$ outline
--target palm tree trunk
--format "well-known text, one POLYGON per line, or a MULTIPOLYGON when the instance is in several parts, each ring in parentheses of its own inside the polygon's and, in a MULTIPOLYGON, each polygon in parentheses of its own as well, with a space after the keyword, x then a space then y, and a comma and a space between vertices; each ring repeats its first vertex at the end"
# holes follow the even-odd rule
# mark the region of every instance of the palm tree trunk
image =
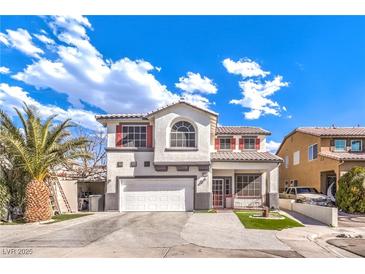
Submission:
POLYGON ((49 220, 52 216, 52 212, 50 202, 50 196, 49 189, 45 183, 37 180, 33 180, 27 184, 25 196, 26 197, 25 214, 25 218, 26 222, 33 222, 44 221, 49 220))

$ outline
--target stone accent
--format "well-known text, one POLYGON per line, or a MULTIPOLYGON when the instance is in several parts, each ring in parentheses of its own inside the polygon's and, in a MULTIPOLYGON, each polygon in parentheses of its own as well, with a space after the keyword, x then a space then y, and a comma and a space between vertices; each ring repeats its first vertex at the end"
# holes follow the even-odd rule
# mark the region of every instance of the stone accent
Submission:
POLYGON ((117 193, 105 193, 105 211, 109 211, 118 210, 118 197, 117 193))
POLYGON ((195 210, 201 210, 210 209, 211 207, 211 193, 207 192, 200 192, 195 194, 195 210))
POLYGON ((269 208, 272 209, 278 209, 279 205, 279 194, 277 193, 268 193, 267 196, 267 203, 269 208))

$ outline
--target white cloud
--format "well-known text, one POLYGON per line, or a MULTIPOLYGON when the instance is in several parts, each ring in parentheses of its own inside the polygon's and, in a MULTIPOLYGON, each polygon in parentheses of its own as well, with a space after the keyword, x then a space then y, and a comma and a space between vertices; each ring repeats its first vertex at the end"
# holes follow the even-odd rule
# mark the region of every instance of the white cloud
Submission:
POLYGON ((50 88, 60 93, 67 94, 69 102, 76 107, 82 107, 81 100, 106 111, 110 113, 122 113, 147 112, 163 105, 179 99, 178 95, 174 94, 158 81, 151 72, 159 70, 149 62, 142 60, 131 60, 127 58, 123 58, 114 62, 103 58, 102 54, 91 44, 85 28, 91 28, 89 21, 83 17, 64 17, 58 16, 52 18, 49 24, 53 32, 63 44, 55 45, 57 58, 53 60, 43 58, 26 67, 23 71, 18 73, 13 77, 37 88, 50 88))
POLYGON ((40 58, 40 54, 42 54, 45 52, 43 50, 35 46, 32 41, 32 38, 26 29, 19 28, 15 31, 16 30, 10 30, 8 29, 6 30, 7 34, 3 33, 0 33, 0 42, 9 47, 13 47, 27 55, 36 58, 40 58))
POLYGON ((203 108, 207 109, 211 103, 210 102, 207 98, 197 94, 183 93, 182 96, 184 99, 185 100, 193 104, 202 108, 203 108))
MULTIPOLYGON (((93 46, 87 33, 92 27, 87 18, 80 16, 76 17, 64 16, 56 16, 54 17, 44 17, 53 34, 57 39, 51 41, 45 30, 40 30, 40 34, 32 34, 38 39, 43 42, 42 47, 51 46, 54 54, 50 58, 45 54, 19 72, 12 76, 15 79, 21 81, 38 89, 44 89, 49 88, 59 93, 66 95, 73 108, 67 110, 57 109, 63 116, 70 115, 79 120, 83 117, 76 115, 85 113, 85 118, 90 122, 84 122, 89 126, 98 126, 91 117, 91 113, 82 109, 87 108, 83 103, 94 106, 109 113, 125 113, 148 112, 156 108, 178 100, 182 94, 186 100, 203 107, 207 107, 210 103, 208 99, 201 95, 184 91, 179 94, 173 93, 157 80, 153 73, 162 70, 145 60, 132 60, 126 57, 113 61, 105 57, 93 46)), ((19 93, 23 99, 32 100, 29 94, 24 91, 19 93)), ((41 106, 44 111, 58 108, 54 106, 41 106)), ((41 49, 34 53, 40 55, 44 51, 41 49)), ((15 99, 7 94, 7 101, 15 99)), ((9 40, 6 34, 4 45, 9 40)), ((22 29, 22 33, 26 32, 31 38, 28 32, 22 29)), ((7 30, 8 34, 15 31, 7 30)), ((212 92, 211 86, 208 91, 212 92)), ((16 48, 22 51, 21 47, 16 48)), ((5 93, 3 90, 3 98, 5 93)))
POLYGON ((5 46, 9 46, 10 44, 7 38, 7 35, 3 33, 0 32, 0 43, 3 43, 5 46))
POLYGON ((242 99, 235 99, 230 101, 231 104, 241 105, 241 106, 250 110, 244 113, 245 118, 250 120, 259 118, 263 115, 267 115, 269 114, 277 116, 281 115, 280 114, 280 105, 276 102, 266 97, 268 97, 272 95, 283 87, 287 87, 288 83, 283 81, 282 76, 277 76, 271 81, 264 81, 266 82, 255 81, 251 79, 239 82, 239 85, 242 90, 242 99))
POLYGON ((268 71, 264 71, 259 64, 247 58, 235 62, 228 58, 223 60, 223 64, 229 73, 241 75, 243 80, 239 81, 239 85, 241 89, 242 99, 234 99, 229 102, 232 104, 236 104, 248 109, 249 110, 244 112, 244 117, 249 120, 258 119, 263 115, 269 115, 280 116, 281 110, 286 111, 286 106, 281 107, 278 102, 272 100, 269 97, 273 95, 283 87, 287 87, 289 84, 283 81, 283 77, 279 75, 272 80, 262 80, 271 73, 268 71))
POLYGON ((10 73, 10 69, 8 67, 2 66, 0 68, 0 74, 6 74, 10 73))
POLYGON ((272 141, 270 141, 266 143, 266 147, 267 151, 268 151, 275 154, 276 153, 278 148, 279 148, 280 144, 281 143, 277 142, 270 140, 272 141))
POLYGON ((14 107, 21 109, 24 102, 29 105, 37 108, 41 116, 45 117, 56 114, 58 115, 55 119, 59 121, 62 121, 68 118, 72 118, 72 121, 86 128, 93 130, 102 130, 102 125, 95 120, 94 113, 80 109, 70 108, 65 110, 57 106, 51 105, 44 105, 35 100, 29 96, 29 94, 20 87, 14 86, 10 86, 5 83, 0 83, 0 102, 2 107, 6 112, 12 114, 10 115, 15 115, 14 107))
POLYGON ((45 44, 47 44, 51 45, 55 44, 55 41, 52 39, 43 34, 33 34, 37 39, 45 44))
POLYGON ((244 78, 251 77, 264 77, 270 74, 270 72, 262 70, 260 65, 252 60, 247 58, 241 59, 240 60, 235 62, 229 58, 227 58, 223 60, 223 65, 229 73, 240 75, 244 78))
POLYGON ((185 76, 179 78, 179 82, 175 84, 176 87, 188 93, 192 93, 196 92, 210 94, 216 94, 217 92, 217 88, 216 84, 212 80, 205 76, 203 77, 198 73, 188 72, 186 77, 183 77, 185 76))

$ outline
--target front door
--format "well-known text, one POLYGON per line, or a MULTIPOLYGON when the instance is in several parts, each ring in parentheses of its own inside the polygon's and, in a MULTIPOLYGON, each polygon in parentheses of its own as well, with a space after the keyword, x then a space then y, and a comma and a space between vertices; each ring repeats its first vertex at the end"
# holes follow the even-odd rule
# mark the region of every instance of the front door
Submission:
POLYGON ((224 187, 224 179, 213 179, 212 191, 213 197, 213 208, 223 208, 224 204, 224 191, 223 193, 224 187))

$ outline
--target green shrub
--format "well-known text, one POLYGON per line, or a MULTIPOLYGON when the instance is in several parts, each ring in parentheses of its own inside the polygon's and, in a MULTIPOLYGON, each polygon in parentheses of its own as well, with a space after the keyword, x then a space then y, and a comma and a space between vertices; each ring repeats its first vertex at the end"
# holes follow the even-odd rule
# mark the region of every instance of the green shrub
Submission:
POLYGON ((10 201, 10 196, 9 191, 6 185, 3 181, 0 180, 0 219, 6 218, 7 208, 10 201))
POLYGON ((342 176, 339 180, 339 188, 336 194, 336 201, 338 208, 346 212, 353 213, 365 213, 365 167, 353 167, 349 172, 342 176))

